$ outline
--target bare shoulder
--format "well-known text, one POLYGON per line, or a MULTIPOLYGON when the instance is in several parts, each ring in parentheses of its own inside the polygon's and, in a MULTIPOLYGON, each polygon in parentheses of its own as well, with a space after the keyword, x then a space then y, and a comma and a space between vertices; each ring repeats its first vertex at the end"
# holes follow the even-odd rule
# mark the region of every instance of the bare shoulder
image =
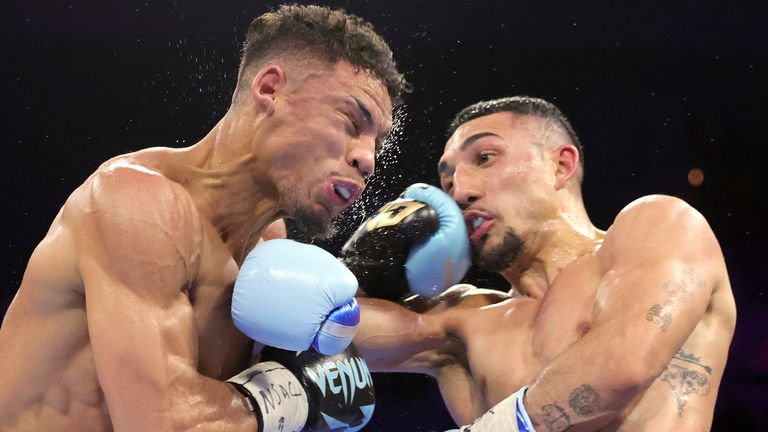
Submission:
POLYGON ((438 313, 456 309, 470 309, 489 305, 497 303, 513 297, 506 293, 495 290, 487 289, 482 289, 470 284, 458 284, 451 287, 442 293, 434 297, 430 298, 414 295, 406 299, 403 304, 409 310, 419 313, 438 313))
POLYGON ((714 233, 703 215, 686 202, 678 198, 662 195, 651 195, 637 199, 625 207, 616 217, 614 223, 607 232, 600 253, 605 270, 624 271, 638 270, 643 271, 666 268, 681 273, 694 273, 706 283, 702 285, 702 294, 711 292, 721 287, 729 289, 728 277, 722 252, 714 233))
POLYGON ((150 272, 166 269, 172 275, 178 267, 187 273, 196 262, 202 241, 202 228, 200 216, 189 193, 181 186, 165 177, 160 173, 143 166, 131 163, 124 159, 117 159, 103 164, 68 200, 63 213, 67 223, 75 227, 78 253, 91 258, 111 267, 117 278, 134 279, 138 277, 151 277, 150 272))
POLYGON ((676 197, 665 195, 647 195, 633 201, 621 210, 615 219, 614 226, 620 226, 629 223, 641 223, 645 222, 649 223, 653 221, 659 223, 683 221, 700 225, 707 225, 706 221, 702 215, 688 203, 681 199, 676 197))
POLYGON ((479 288, 470 284, 459 284, 455 285, 433 299, 435 303, 435 309, 457 308, 464 309, 471 309, 495 304, 514 297, 506 293, 496 290, 479 288))
MULTIPOLYGON (((134 221, 136 217, 187 218, 196 214, 191 198, 186 190, 160 173, 143 166, 118 159, 104 164, 95 172, 69 197, 63 209, 64 213, 70 220, 83 218, 92 221, 107 218, 110 223, 118 224, 134 221)), ((173 230, 184 229, 186 224, 169 228, 173 230)))
POLYGON ((621 257, 629 253, 626 257, 667 259, 677 255, 691 259, 699 259, 708 257, 721 258, 722 254, 714 234, 704 216, 683 200, 675 197, 663 195, 649 195, 637 199, 621 210, 606 233, 603 247, 615 257, 621 257))

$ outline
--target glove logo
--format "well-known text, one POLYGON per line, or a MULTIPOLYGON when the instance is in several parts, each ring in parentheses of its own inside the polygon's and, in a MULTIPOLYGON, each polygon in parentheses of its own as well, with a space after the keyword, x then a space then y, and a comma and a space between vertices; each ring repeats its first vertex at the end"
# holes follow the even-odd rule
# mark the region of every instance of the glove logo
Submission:
POLYGON ((399 199, 386 204, 378 210, 376 214, 366 223, 365 228, 369 231, 379 228, 397 225, 405 218, 419 209, 424 207, 425 203, 404 199, 399 199))
POLYGON ((306 367, 305 372, 317 385, 320 389, 323 396, 326 396, 327 390, 336 395, 343 393, 345 403, 351 404, 354 399, 355 393, 357 389, 362 389, 373 386, 372 378, 365 362, 361 359, 357 357, 352 357, 341 360, 325 362, 316 366, 316 370, 306 367))

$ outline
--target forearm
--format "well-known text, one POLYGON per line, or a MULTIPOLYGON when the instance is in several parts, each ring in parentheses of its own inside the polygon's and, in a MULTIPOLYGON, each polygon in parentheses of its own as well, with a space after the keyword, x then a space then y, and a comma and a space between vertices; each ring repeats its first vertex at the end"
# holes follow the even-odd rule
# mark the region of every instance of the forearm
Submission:
POLYGON ((252 411, 245 397, 229 383, 214 380, 200 375, 195 389, 189 388, 178 391, 172 401, 172 409, 170 415, 174 425, 174 430, 215 431, 230 432, 246 431, 250 432, 257 431, 259 426, 256 415, 252 411))
POLYGON ((605 342, 609 336, 597 333, 589 334, 574 344, 542 370, 531 385, 525 396, 524 405, 537 431, 588 430, 594 430, 607 424, 636 398, 655 378, 654 372, 642 362, 643 355, 634 354, 618 345, 606 346, 605 342))
POLYGON ((410 311, 399 305, 384 300, 365 298, 358 298, 361 308, 361 320, 354 341, 355 345, 367 362, 372 371, 383 372, 411 372, 430 373, 437 358, 446 347, 446 340, 442 335, 439 327, 433 323, 431 317, 410 311))
POLYGON ((114 391, 107 391, 107 400, 112 421, 115 430, 198 431, 257 431, 258 427, 256 416, 250 410, 245 398, 230 384, 205 377, 191 369, 188 373, 181 373, 164 385, 156 385, 146 386, 142 392, 132 394, 124 393, 116 397, 114 391))
POLYGON ((413 315, 400 306, 388 301, 376 299, 359 297, 358 301, 361 307, 361 319, 354 340, 354 344, 366 360, 372 371, 382 371, 386 369, 388 364, 396 362, 395 358, 400 357, 406 341, 416 329, 416 321, 413 315))

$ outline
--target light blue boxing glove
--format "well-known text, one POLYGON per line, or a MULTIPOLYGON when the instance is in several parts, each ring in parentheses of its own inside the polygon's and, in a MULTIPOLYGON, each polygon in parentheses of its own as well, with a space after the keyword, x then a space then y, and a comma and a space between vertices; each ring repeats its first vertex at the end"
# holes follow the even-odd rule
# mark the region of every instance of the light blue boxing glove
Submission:
POLYGON ((423 296, 435 296, 461 281, 471 265, 470 244, 463 214, 454 200, 439 188, 421 183, 417 183, 407 188, 403 193, 404 197, 425 203, 436 210, 439 218, 439 229, 425 240, 416 244, 412 248, 406 261, 406 274, 412 291, 423 296))
POLYGON ((321 353, 327 355, 334 355, 344 350, 353 339, 360 316, 359 307, 354 298, 358 285, 355 276, 331 254, 316 246, 283 239, 275 239, 259 244, 246 258, 235 281, 231 309, 234 324, 247 336, 262 344, 294 351, 304 351, 311 346, 321 353))
POLYGON ((471 264, 469 241, 462 212, 451 198, 438 188, 424 184, 415 184, 406 189, 401 198, 386 204, 360 226, 343 247, 341 259, 359 280, 361 289, 370 296, 398 301, 412 293, 430 297, 439 294, 460 281, 471 264))

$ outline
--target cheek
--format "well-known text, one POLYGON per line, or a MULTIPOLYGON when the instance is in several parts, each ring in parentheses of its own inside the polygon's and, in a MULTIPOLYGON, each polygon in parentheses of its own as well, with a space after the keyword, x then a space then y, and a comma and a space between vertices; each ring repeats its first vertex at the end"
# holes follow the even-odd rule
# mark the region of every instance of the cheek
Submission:
POLYGON ((546 167, 542 165, 541 161, 529 155, 522 157, 515 159, 515 163, 507 165, 497 173, 492 181, 497 184, 498 189, 508 194, 517 195, 520 199, 527 195, 535 194, 538 190, 542 188, 546 182, 546 167))
POLYGON ((270 161, 273 168, 286 169, 317 166, 327 161, 340 159, 344 153, 344 136, 318 124, 294 130, 283 142, 282 148, 274 154, 274 160, 270 161))
POLYGON ((505 175, 523 181, 527 178, 540 167, 537 167, 536 162, 530 155, 526 155, 526 156, 515 158, 515 162, 507 166, 505 170, 505 175))
POLYGON ((513 170, 491 178, 486 184, 486 192, 492 199, 498 212, 506 219, 506 223, 514 225, 514 222, 526 217, 535 206, 538 200, 536 195, 539 188, 534 182, 534 179, 527 175, 527 172, 523 170, 517 171, 513 170))
POLYGON ((272 154, 268 161, 268 165, 273 172, 295 172, 297 167, 302 166, 310 158, 311 154, 308 154, 306 144, 302 142, 291 142, 272 154))
POLYGON ((316 158, 329 157, 338 157, 343 153, 344 147, 347 137, 345 126, 342 119, 337 119, 332 116, 329 118, 325 118, 310 120, 302 120, 303 124, 297 134, 297 139, 301 143, 300 147, 307 157, 315 156, 316 158))

